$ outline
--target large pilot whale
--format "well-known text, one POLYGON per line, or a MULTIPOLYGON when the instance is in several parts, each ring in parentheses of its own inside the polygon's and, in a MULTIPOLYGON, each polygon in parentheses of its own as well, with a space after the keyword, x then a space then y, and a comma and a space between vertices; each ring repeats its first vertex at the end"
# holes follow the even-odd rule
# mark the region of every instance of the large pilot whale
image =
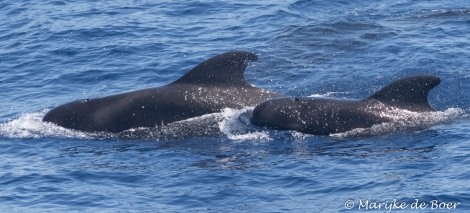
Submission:
POLYGON ((400 79, 390 84, 366 99, 358 100, 345 99, 313 98, 309 97, 297 98, 284 97, 271 99, 263 102, 254 108, 250 121, 256 125, 275 129, 286 130, 293 130, 309 134, 320 135, 326 135, 345 132, 358 128, 367 128, 379 123, 390 122, 399 117, 401 113, 405 111, 418 112, 430 112, 435 111, 428 102, 428 95, 430 91, 440 83, 440 78, 428 75, 418 75, 400 79))
POLYGON ((140 127, 152 127, 220 111, 225 108, 233 108, 238 109, 248 106, 255 106, 265 100, 282 96, 279 94, 258 88, 246 82, 244 78, 244 72, 249 62, 257 61, 257 56, 253 53, 241 51, 232 51, 218 55, 203 62, 175 81, 165 86, 120 94, 100 98, 79 100, 59 106, 51 110, 44 116, 43 121, 52 123, 66 128, 90 132, 117 132, 140 127))

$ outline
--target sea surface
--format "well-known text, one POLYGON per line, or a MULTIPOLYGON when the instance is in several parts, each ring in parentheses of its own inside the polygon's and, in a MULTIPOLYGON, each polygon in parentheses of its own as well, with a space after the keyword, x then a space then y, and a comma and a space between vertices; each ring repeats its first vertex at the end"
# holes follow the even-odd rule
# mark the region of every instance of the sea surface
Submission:
POLYGON ((211 0, 189 1, 58 0, 52 1, 30 0, 2 0, 0 4, 0 212, 328 212, 468 212, 470 208, 470 24, 470 2, 466 0, 287 0, 261 1, 211 0), (291 131, 275 131, 254 126, 247 122, 253 107, 238 110, 226 108, 221 112, 192 119, 154 131, 144 131, 126 134, 89 134, 65 129, 40 121, 47 111, 64 103, 83 98, 93 98, 165 85, 177 79, 193 67, 211 57, 232 50, 243 50, 257 53, 259 60, 248 65, 245 74, 246 80, 255 86, 287 95, 363 99, 399 78, 419 74, 435 75, 441 78, 442 83, 430 92, 429 103, 440 112, 416 116, 406 122, 326 136, 314 136, 291 131))

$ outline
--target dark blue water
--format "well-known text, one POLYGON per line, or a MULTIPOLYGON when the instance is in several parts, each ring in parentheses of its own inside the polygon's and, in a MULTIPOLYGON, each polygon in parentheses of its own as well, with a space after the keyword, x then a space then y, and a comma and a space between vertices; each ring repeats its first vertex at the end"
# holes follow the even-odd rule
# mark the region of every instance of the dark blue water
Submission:
POLYGON ((470 208, 470 132, 469 110, 470 106, 470 3, 464 0, 450 1, 389 0, 279 1, 167 1, 45 1, 7 1, 0 2, 0 212, 310 212, 467 212, 470 208), (168 84, 205 59, 230 50, 245 50, 257 53, 260 61, 249 64, 245 74, 247 81, 259 87, 294 96, 323 96, 345 98, 365 98, 394 80, 414 74, 429 74, 439 76, 443 81, 429 96, 430 104, 441 112, 415 117, 407 122, 329 136, 312 136, 294 132, 263 130, 246 122, 252 107, 241 110, 226 109, 220 113, 205 116, 155 132, 139 132, 128 135, 93 135, 67 130, 41 122, 42 116, 53 107, 77 99, 98 97, 168 84), (427 124, 425 129, 413 129, 414 124, 427 124))

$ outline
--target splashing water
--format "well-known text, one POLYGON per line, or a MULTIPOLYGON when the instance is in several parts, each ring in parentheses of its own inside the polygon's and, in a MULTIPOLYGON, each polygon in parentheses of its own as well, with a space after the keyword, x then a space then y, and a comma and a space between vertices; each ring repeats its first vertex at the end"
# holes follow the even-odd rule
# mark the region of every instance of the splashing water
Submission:
POLYGON ((0 123, 0 135, 11 138, 42 138, 46 137, 65 138, 75 138, 84 139, 91 138, 87 134, 82 132, 66 129, 53 124, 41 121, 43 117, 49 110, 44 110, 37 112, 24 114, 17 118, 6 123, 0 123))
POLYGON ((246 108, 239 110, 232 109, 228 108, 223 109, 221 115, 222 119, 219 123, 219 127, 221 132, 225 134, 229 139, 234 140, 257 140, 255 139, 264 140, 271 140, 268 133, 264 131, 253 131, 253 127, 249 124, 249 117, 254 107, 249 107, 251 108, 246 108))
POLYGON ((392 122, 386 122, 374 125, 369 128, 359 128, 355 129, 342 133, 331 134, 330 136, 337 137, 348 137, 371 136, 384 135, 404 131, 417 130, 421 130, 439 124, 466 117, 467 115, 465 111, 461 109, 457 108, 450 108, 444 111, 428 112, 414 112, 406 110, 397 109, 393 109, 391 113, 383 114, 392 120, 392 122))

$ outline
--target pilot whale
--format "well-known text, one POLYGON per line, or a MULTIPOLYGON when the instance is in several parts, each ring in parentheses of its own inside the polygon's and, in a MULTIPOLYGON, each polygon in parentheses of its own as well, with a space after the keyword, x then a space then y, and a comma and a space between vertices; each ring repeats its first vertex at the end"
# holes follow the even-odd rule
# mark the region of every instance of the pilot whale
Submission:
POLYGON ((283 97, 271 99, 263 102, 255 107, 250 118, 251 123, 259 126, 283 130, 293 130, 309 134, 320 135, 326 135, 345 132, 358 128, 368 128, 380 123, 393 121, 399 113, 404 110, 414 112, 430 112, 435 111, 428 102, 428 95, 430 91, 440 83, 440 78, 428 75, 419 75, 402 78, 390 84, 366 99, 358 100, 344 99, 312 98, 308 97, 298 98, 283 97))
POLYGON ((66 128, 89 132, 111 132, 115 133, 134 128, 145 127, 154 127, 211 113, 219 112, 225 108, 233 108, 238 109, 248 106, 255 106, 265 100, 282 96, 279 94, 258 88, 246 82, 244 78, 244 72, 249 62, 257 61, 258 57, 253 53, 242 51, 232 51, 215 56, 200 64, 175 81, 165 86, 120 94, 100 98, 79 100, 59 106, 51 110, 43 117, 43 121, 52 123, 66 128))

